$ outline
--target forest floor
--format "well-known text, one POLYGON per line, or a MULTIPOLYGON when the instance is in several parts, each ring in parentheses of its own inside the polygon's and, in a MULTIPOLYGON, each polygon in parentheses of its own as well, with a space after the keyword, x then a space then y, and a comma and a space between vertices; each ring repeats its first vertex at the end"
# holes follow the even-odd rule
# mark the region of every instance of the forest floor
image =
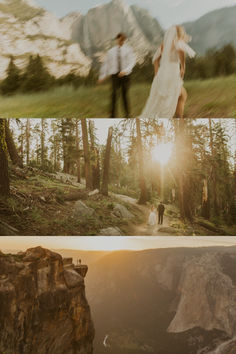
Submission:
POLYGON ((196 219, 195 223, 184 222, 180 219, 178 207, 171 205, 166 205, 166 207, 163 225, 158 225, 154 230, 149 228, 147 224, 150 208, 150 206, 138 205, 137 200, 128 196, 112 192, 106 197, 98 193, 91 195, 84 189, 84 184, 77 184, 76 177, 62 173, 50 174, 33 168, 17 169, 10 168, 11 188, 11 196, 6 199, 0 199, 0 235, 9 235, 8 230, 4 232, 6 226, 13 230, 13 234, 25 236, 72 236, 76 235, 93 236, 101 234, 101 230, 109 228, 119 228, 121 235, 134 236, 150 236, 185 235, 189 236, 196 235, 235 235, 235 229, 231 228, 218 228, 213 224, 208 221, 201 219, 196 219), (94 210, 93 215, 81 218, 76 216, 74 212, 78 201, 81 201, 85 206, 94 210), (117 204, 122 205, 133 217, 129 219, 118 215, 114 211, 117 204))
MULTIPOLYGON (((20 94, 6 97, 0 96, 1 116, 7 118, 13 117, 20 118, 47 118, 51 117, 58 118, 62 117, 93 118, 105 118, 109 117, 110 96, 110 88, 109 84, 105 84, 92 87, 82 87, 75 89, 70 86, 66 86, 58 87, 46 92, 27 94, 20 94)), ((194 118, 209 118, 236 117, 236 75, 205 80, 198 80, 186 81, 185 84, 188 94, 188 98, 185 109, 185 117, 194 118)), ((132 82, 130 91, 131 109, 132 118, 138 116, 143 108, 149 93, 150 88, 150 84, 132 82)), ((123 115, 121 107, 118 107, 117 117, 122 117, 123 115)))

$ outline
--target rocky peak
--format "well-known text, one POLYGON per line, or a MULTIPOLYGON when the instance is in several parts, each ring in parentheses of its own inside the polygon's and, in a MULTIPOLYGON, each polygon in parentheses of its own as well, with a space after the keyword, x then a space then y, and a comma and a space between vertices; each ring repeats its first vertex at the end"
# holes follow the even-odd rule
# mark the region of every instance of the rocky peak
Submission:
POLYGON ((14 58, 17 66, 22 69, 26 66, 29 56, 39 54, 43 59, 45 64, 52 75, 59 77, 67 74, 73 71, 82 76, 86 76, 89 72, 91 65, 91 61, 81 50, 79 43, 73 43, 71 36, 71 30, 69 25, 66 21, 61 21, 51 13, 39 7, 35 6, 31 0, 6 0, 0 4, 0 58, 1 62, 0 75, 0 79, 4 79, 11 55, 14 58))
POLYGON ((132 7, 122 0, 112 0, 112 1, 95 7, 90 9, 86 15, 75 20, 71 28, 73 28, 72 35, 73 40, 79 42, 84 53, 91 58, 102 57, 105 52, 114 44, 114 39, 119 32, 125 32, 128 38, 127 41, 133 48, 137 56, 138 62, 142 62, 148 53, 154 50, 157 45, 161 43, 163 32, 157 20, 151 17, 151 16, 147 11, 141 10, 137 7, 132 7))
POLYGON ((36 247, 15 255, 6 255, 0 252, 0 301, 1 305, 0 318, 0 351, 7 353, 59 353, 92 353, 94 330, 89 307, 85 295, 84 277, 86 273, 77 268, 71 261, 63 260, 59 254, 40 247, 36 247))
POLYGON ((167 331, 177 333, 184 332, 197 327, 201 328, 207 331, 215 330, 219 330, 225 333, 231 337, 236 334, 236 285, 233 283, 232 278, 224 269, 225 261, 221 254, 213 253, 207 253, 200 257, 194 257, 185 263, 182 272, 178 287, 179 293, 179 301, 175 315, 167 331), (196 284, 198 284, 198 291, 196 291, 196 284))

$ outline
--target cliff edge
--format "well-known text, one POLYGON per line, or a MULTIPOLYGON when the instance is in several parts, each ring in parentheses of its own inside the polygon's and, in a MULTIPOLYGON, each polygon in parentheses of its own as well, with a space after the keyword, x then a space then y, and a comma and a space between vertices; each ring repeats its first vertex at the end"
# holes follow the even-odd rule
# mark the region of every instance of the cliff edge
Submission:
POLYGON ((0 252, 0 351, 6 354, 15 353, 36 353, 41 354, 46 353, 89 354, 93 352, 94 329, 89 306, 85 294, 84 277, 87 271, 79 272, 70 259, 63 260, 60 255, 37 246, 15 255, 7 255, 0 252))

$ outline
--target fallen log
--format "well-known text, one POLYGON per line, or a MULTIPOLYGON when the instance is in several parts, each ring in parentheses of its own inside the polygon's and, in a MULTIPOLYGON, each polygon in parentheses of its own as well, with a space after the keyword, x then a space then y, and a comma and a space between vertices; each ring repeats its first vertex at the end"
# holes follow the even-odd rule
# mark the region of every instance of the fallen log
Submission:
POLYGON ((71 201, 84 200, 88 199, 88 192, 82 190, 80 191, 76 191, 63 196, 63 199, 66 201, 71 201))
POLYGON ((199 220, 195 222, 196 224, 205 228, 208 230, 213 232, 220 236, 232 236, 228 234, 224 229, 216 227, 213 225, 200 220, 199 220))
POLYGON ((0 221, 0 236, 17 236, 17 235, 19 232, 20 231, 15 228, 6 223, 1 220, 0 221))

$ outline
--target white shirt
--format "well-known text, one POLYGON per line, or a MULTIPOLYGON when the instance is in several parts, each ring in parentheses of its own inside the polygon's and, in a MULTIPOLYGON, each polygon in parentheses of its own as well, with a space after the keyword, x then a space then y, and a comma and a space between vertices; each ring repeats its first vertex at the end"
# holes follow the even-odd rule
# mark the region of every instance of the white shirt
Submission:
POLYGON ((120 50, 120 61, 121 71, 125 72, 128 76, 132 71, 136 63, 136 59, 133 51, 131 47, 125 44, 123 44, 120 48, 118 45, 110 49, 107 53, 104 61, 101 67, 100 72, 99 79, 104 79, 109 76, 112 75, 117 74, 119 71, 118 54, 118 50, 120 50))

